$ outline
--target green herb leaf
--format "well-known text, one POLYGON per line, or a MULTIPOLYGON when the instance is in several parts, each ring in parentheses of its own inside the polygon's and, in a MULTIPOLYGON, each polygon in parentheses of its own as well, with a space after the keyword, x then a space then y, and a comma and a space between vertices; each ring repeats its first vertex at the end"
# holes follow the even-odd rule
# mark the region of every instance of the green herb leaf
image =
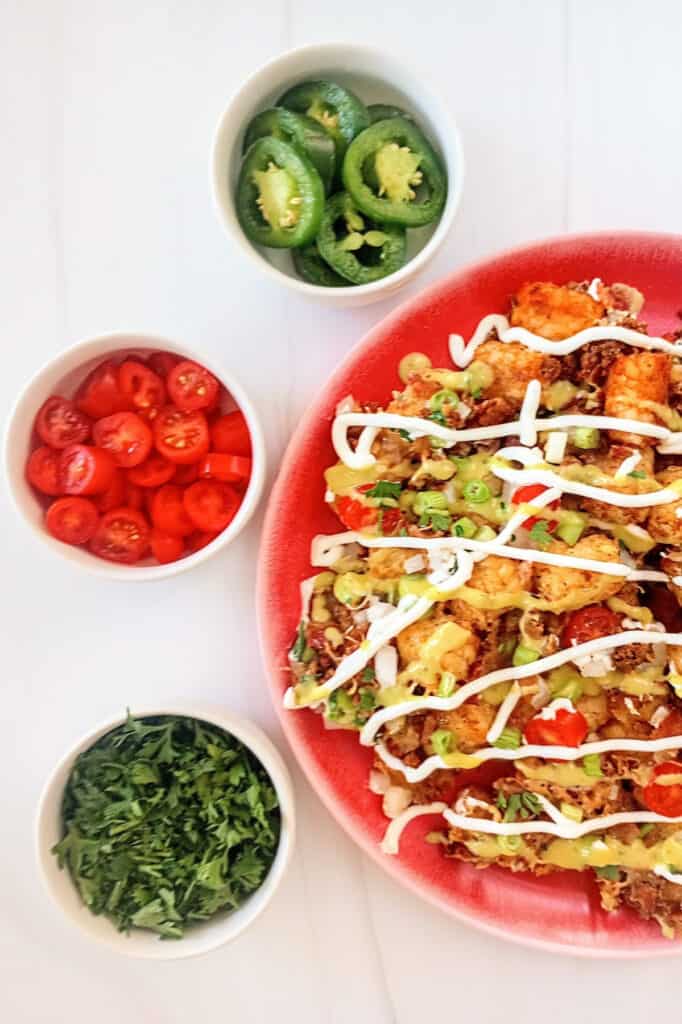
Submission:
MULTIPOLYGON (((67 867, 84 902, 93 913, 107 915, 121 932, 136 927, 150 929, 165 939, 182 939, 188 926, 211 917, 220 910, 237 908, 264 880, 277 850, 280 822, 276 791, 262 766, 236 738, 208 723, 177 716, 130 718, 77 757, 65 789, 62 808, 63 839, 52 849, 61 867, 67 867)), ((305 645, 304 631, 300 628, 294 650, 305 645)))
POLYGON ((640 470, 636 470, 629 473, 628 472, 628 476, 635 479, 646 479, 646 473, 640 470))
POLYGON ((619 868, 615 865, 607 865, 602 867, 596 867, 595 870, 596 874, 601 877, 613 881, 619 880, 619 868))
POLYGON ((379 499, 384 498, 398 499, 401 493, 402 487, 399 481, 395 483, 379 479, 371 489, 366 492, 367 497, 371 497, 379 499))
POLYGON ((552 541, 554 539, 549 531, 547 521, 540 519, 532 526, 530 533, 530 539, 535 543, 541 547, 547 547, 552 541))

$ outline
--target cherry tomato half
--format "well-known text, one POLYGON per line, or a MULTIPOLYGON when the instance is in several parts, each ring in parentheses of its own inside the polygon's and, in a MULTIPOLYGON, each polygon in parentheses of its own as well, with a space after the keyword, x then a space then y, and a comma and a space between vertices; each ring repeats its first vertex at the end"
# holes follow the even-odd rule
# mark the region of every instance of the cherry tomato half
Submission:
POLYGON ((251 456, 251 444, 249 431, 244 415, 237 409, 220 417, 211 426, 211 446, 214 451, 244 456, 251 456))
POLYGON ((96 447, 79 444, 73 444, 61 452, 59 471, 60 489, 66 495, 86 495, 101 494, 108 489, 112 481, 116 467, 109 453, 96 447))
POLYGON ((142 487, 158 487, 168 482, 173 476, 175 472, 175 466, 156 451, 152 451, 146 460, 139 465, 132 468, 128 473, 128 479, 131 484, 142 487))
POLYGON ((35 420, 35 429, 42 441, 47 445, 55 449, 63 449, 72 444, 82 443, 88 438, 90 431, 90 421, 72 402, 59 396, 50 396, 40 409, 35 420))
POLYGON ((575 646, 598 638, 615 634, 621 631, 620 617, 603 605, 590 605, 571 612, 567 618, 561 636, 561 642, 563 647, 575 646))
POLYGON ((232 455, 224 453, 210 452, 201 460, 198 466, 198 475, 232 483, 245 482, 249 479, 251 472, 251 459, 241 456, 232 455))
POLYGON ((151 370, 164 380, 175 366, 181 361, 180 357, 168 352, 161 351, 152 353, 147 360, 147 364, 151 370))
POLYGON ((209 443, 208 425, 204 415, 201 411, 185 412, 171 405, 162 410, 153 423, 154 442, 159 453, 173 463, 186 464, 198 461, 208 451, 209 443))
POLYGON ((122 469, 115 469, 115 470, 108 488, 95 497, 94 501, 100 513, 107 512, 126 503, 126 479, 122 469))
POLYGON ((179 559, 184 553, 185 548, 182 538, 164 532, 153 527, 151 532, 151 536, 150 540, 152 553, 159 563, 164 564, 172 562, 179 559))
POLYGON ((118 372, 119 385, 121 393, 126 397, 129 407, 139 414, 147 419, 154 419, 166 401, 166 390, 163 380, 150 368, 138 360, 130 359, 122 363, 118 372))
POLYGON ((667 761, 655 766, 651 780, 644 788, 643 793, 644 801, 649 810, 670 818, 682 816, 682 763, 675 761, 667 761))
MULTIPOLYGON (((519 488, 511 495, 511 504, 532 504, 533 500, 549 489, 545 486, 540 484, 529 484, 519 488)), ((521 525, 525 528, 530 530, 539 521, 538 517, 528 517, 521 525)), ((547 522, 547 528, 550 533, 557 527, 558 523, 552 520, 547 522)), ((550 503, 548 508, 553 509, 560 507, 560 501, 557 500, 550 503)))
POLYGON ((29 457, 26 467, 26 476, 29 483, 38 490, 45 494, 53 496, 60 494, 59 473, 59 464, 60 454, 54 449, 47 446, 41 446, 34 450, 29 457))
POLYGON ((185 542, 188 554, 192 554, 208 545, 218 536, 220 531, 214 532, 197 531, 191 534, 189 537, 185 538, 185 542))
POLYGON ((97 509, 93 502, 85 498, 77 497, 58 498, 47 510, 45 523, 49 533, 62 542, 74 545, 80 545, 88 542, 94 534, 98 524, 99 516, 97 509))
POLYGON ((524 736, 528 744, 549 745, 576 747, 580 745, 589 731, 588 723, 582 713, 576 710, 569 711, 565 708, 557 708, 554 718, 543 718, 538 714, 527 722, 524 731, 524 736))
POLYGON ((114 360, 107 360, 94 369, 83 382, 78 390, 75 400, 76 407, 86 415, 96 420, 130 408, 126 398, 119 389, 118 369, 114 360))
POLYGON ((183 488, 173 484, 167 484, 159 489, 154 495, 151 502, 151 516, 153 525, 161 531, 173 536, 182 537, 193 532, 195 528, 194 522, 189 518, 183 502, 183 488))
POLYGON ((108 512, 102 517, 90 542, 90 548, 94 554, 111 561, 130 564, 140 560, 148 551, 150 540, 150 530, 146 520, 142 513, 132 508, 122 507, 108 512))
POLYGON ((108 451, 118 466, 129 468, 137 466, 147 458, 152 448, 153 436, 150 427, 139 415, 131 412, 120 412, 97 421, 93 429, 93 437, 96 445, 108 451))
POLYGON ((199 364, 189 360, 183 360, 174 367, 168 375, 167 382, 168 390, 171 401, 180 409, 186 412, 210 408, 217 397, 219 388, 219 381, 208 370, 199 364))
POLYGON ((183 501, 187 513, 192 522, 199 530, 211 533, 217 533, 225 529, 234 517, 241 502, 239 495, 228 484, 213 480, 199 480, 188 488, 184 493, 183 501))

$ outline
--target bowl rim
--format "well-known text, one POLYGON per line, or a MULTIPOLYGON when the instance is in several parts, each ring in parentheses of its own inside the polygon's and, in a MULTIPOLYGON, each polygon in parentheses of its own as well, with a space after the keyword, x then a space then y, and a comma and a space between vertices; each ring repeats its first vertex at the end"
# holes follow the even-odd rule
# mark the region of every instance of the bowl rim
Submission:
MULTIPOLYGON (((327 810, 344 831, 391 879, 434 907, 464 924, 496 938, 519 946, 583 959, 620 960, 649 960, 678 957, 682 954, 682 943, 671 943, 636 949, 581 946, 562 941, 517 934, 512 930, 489 922, 457 906, 417 879, 396 858, 383 854, 378 843, 373 841, 328 780, 320 775, 310 749, 296 735, 293 714, 282 707, 282 689, 277 667, 273 660, 267 630, 267 613, 269 558, 267 539, 272 533, 282 492, 295 460, 295 454, 309 430, 319 400, 319 393, 298 423, 288 442, 267 502, 257 569, 256 602, 259 644, 270 697, 287 741, 308 782, 327 810)), ((614 241, 642 241, 663 247, 682 244, 682 233, 629 229, 615 229, 536 237, 500 250, 491 250, 455 268, 396 306, 365 332, 333 368, 324 383, 324 390, 332 388, 336 379, 343 379, 349 364, 354 363, 360 353, 372 347, 378 335, 387 333, 402 319, 431 298, 440 294, 453 279, 476 272, 494 262, 509 260, 535 249, 614 241)))
MULTIPOLYGON (((175 576, 199 565, 228 545, 242 532, 254 513, 261 499, 265 481, 267 461, 264 434, 256 408, 238 379, 218 361, 210 357, 206 358, 191 345, 166 336, 144 331, 122 328, 79 339, 43 362, 28 378, 15 399, 5 422, 2 441, 2 467, 14 510, 33 535, 63 561, 102 578, 139 582, 148 582, 175 576), (22 483, 31 491, 21 474, 21 482, 13 466, 13 445, 16 441, 17 419, 27 404, 32 401, 32 393, 43 380, 59 372, 61 364, 70 362, 82 353, 82 365, 93 359, 105 359, 120 352, 146 348, 169 351, 200 363, 213 372, 232 397, 246 418, 252 446, 252 469, 249 484, 234 519, 211 543, 184 558, 165 564, 142 566, 111 563, 92 554, 85 548, 67 545, 50 536, 44 528, 29 521, 19 498, 22 483), (88 556, 82 559, 74 555, 75 551, 88 556)), ((47 387, 46 394, 38 400, 33 416, 47 396, 47 387)), ((78 364, 64 373, 77 373, 78 364)))
POLYGON ((125 722, 128 715, 120 714, 107 718, 73 742, 51 770, 43 784, 34 814, 33 831, 35 864, 43 886, 52 904, 85 936, 114 951, 134 958, 153 960, 177 960, 205 954, 233 940, 250 926, 266 909, 280 885, 291 862, 296 839, 296 815, 294 789, 291 776, 281 754, 267 734, 252 721, 227 709, 210 704, 171 701, 166 704, 143 704, 130 711, 135 718, 175 715, 207 722, 231 734, 257 758, 272 782, 279 800, 281 825, 278 845, 268 873, 261 884, 236 911, 223 913, 201 924, 201 933, 190 932, 179 942, 161 942, 153 932, 141 929, 136 933, 144 937, 144 946, 128 945, 128 936, 116 930, 112 923, 109 931, 101 931, 94 925, 94 921, 106 921, 105 917, 91 914, 80 900, 77 907, 67 907, 50 875, 56 870, 68 874, 67 869, 59 869, 44 839, 50 828, 49 817, 61 799, 76 758, 105 735, 125 722), (236 925, 230 926, 233 914, 242 914, 236 925))
MULTIPOLYGON (((223 201, 220 183, 224 168, 219 159, 220 143, 229 131, 234 105, 278 66, 306 57, 318 59, 344 51, 390 60, 398 65, 401 58, 397 53, 364 44, 324 42, 307 44, 284 51, 255 69, 231 95, 218 120, 213 136, 209 166, 209 181, 215 210, 226 233, 249 254, 249 259, 273 280, 309 297, 330 299, 330 293, 339 292, 341 296, 367 298, 395 290, 421 270, 438 251, 448 234, 460 205, 466 171, 461 135, 456 121, 439 92, 426 85, 421 88, 438 109, 439 136, 451 146, 454 153, 454 161, 442 154, 448 177, 448 192, 445 206, 432 234, 423 247, 397 271, 377 281, 336 290, 307 282, 300 278, 288 275, 269 262, 246 237, 238 221, 233 195, 228 207, 223 201)), ((410 62, 410 75, 417 74, 410 62)))

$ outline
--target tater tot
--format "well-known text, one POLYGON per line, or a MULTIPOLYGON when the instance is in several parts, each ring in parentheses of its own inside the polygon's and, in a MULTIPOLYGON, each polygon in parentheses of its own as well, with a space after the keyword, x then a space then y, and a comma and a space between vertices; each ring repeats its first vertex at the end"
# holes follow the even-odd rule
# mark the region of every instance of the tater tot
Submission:
POLYGON ((511 317, 511 325, 523 327, 549 340, 561 340, 597 323, 604 314, 604 305, 594 300, 589 294, 567 287, 544 282, 525 283, 519 290, 513 301, 511 317))
MULTIPOLYGON (((625 585, 622 577, 572 568, 535 564, 535 581, 537 592, 542 599, 552 602, 563 601, 565 610, 579 608, 587 604, 599 602, 615 595, 625 585)), ((607 562, 619 562, 619 543, 611 537, 600 534, 594 534, 583 538, 572 547, 558 541, 552 543, 548 548, 550 552, 607 562)))
MULTIPOLYGON (((678 518, 678 511, 682 517, 682 498, 678 501, 652 507, 649 511, 647 526, 649 533, 657 543, 682 546, 682 518, 678 518)), ((660 484, 666 485, 682 478, 682 467, 671 467, 658 474, 657 479, 660 484)))
MULTIPOLYGON (((667 405, 668 401, 671 367, 671 359, 666 353, 641 351, 633 354, 622 356, 615 360, 610 369, 604 393, 604 411, 607 416, 627 418, 649 423, 661 423, 660 419, 655 410, 650 408, 648 403, 667 405)), ((639 447, 656 444, 655 439, 619 431, 610 431, 611 440, 639 447)))

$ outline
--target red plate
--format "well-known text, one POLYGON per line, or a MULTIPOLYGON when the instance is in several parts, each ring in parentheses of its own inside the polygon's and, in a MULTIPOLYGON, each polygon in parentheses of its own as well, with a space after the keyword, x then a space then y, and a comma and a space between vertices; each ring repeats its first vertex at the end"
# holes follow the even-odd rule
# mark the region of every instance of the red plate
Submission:
POLYGON ((435 366, 450 366, 447 344, 451 331, 469 336, 483 314, 507 311, 508 297, 529 279, 562 282, 600 277, 607 282, 622 281, 638 287, 647 298, 643 313, 651 332, 664 332, 681 324, 676 314, 682 306, 682 237, 647 233, 617 233, 563 237, 513 250, 453 273, 390 315, 352 350, 307 412, 290 443, 269 503, 259 564, 259 614, 262 645, 273 699, 288 739, 303 770, 331 812, 358 844, 395 878, 442 909, 493 934, 541 948, 575 954, 610 956, 670 955, 682 952, 682 945, 663 939, 657 925, 644 922, 628 910, 609 915, 600 908, 596 887, 585 873, 569 872, 538 878, 493 867, 482 870, 443 857, 439 848, 424 843, 424 835, 441 821, 437 818, 418 818, 404 832, 398 857, 384 856, 378 847, 387 823, 381 811, 381 799, 367 789, 372 752, 360 746, 356 733, 324 730, 321 717, 308 710, 284 712, 281 702, 288 680, 285 666, 300 614, 299 581, 312 574, 308 550, 314 534, 339 532, 341 526, 324 502, 323 470, 335 461, 329 429, 337 402, 350 392, 363 401, 385 401, 392 389, 402 387, 396 368, 401 357, 411 351, 426 351, 435 366))

